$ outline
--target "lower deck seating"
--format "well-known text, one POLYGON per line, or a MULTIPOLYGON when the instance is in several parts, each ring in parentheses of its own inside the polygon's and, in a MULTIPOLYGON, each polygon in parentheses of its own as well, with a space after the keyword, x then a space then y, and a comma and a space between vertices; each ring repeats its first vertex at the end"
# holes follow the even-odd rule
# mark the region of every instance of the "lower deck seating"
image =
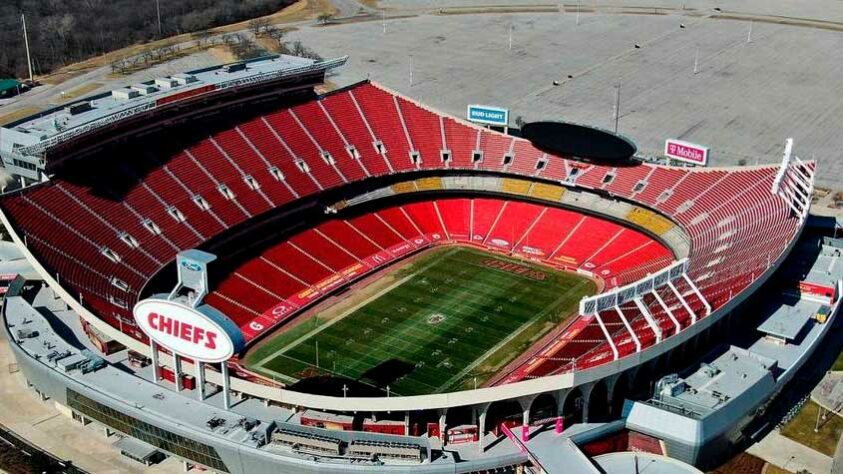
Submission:
MULTIPOLYGON (((641 202, 660 214, 632 216, 657 235, 678 224, 690 237, 690 274, 714 311, 748 288, 786 252, 802 224, 783 198, 770 192, 778 166, 690 169, 634 164, 623 168, 582 162, 541 152, 524 139, 499 134, 428 110, 375 84, 364 82, 297 105, 281 105, 258 116, 226 117, 211 135, 186 125, 184 134, 173 134, 166 140, 147 139, 72 163, 43 183, 1 196, 0 205, 13 231, 54 278, 98 317, 139 339, 145 339, 131 327, 132 309, 149 281, 182 250, 199 247, 230 232, 243 231, 250 220, 275 209, 361 179, 424 169, 463 174, 480 170, 507 174, 508 178, 545 180, 546 189, 533 182, 527 193, 558 200, 567 186, 602 190, 620 199, 641 202), (421 164, 410 155, 421 150, 421 164), (441 151, 450 151, 450 159, 443 159, 441 151)), ((367 271, 394 248, 440 239, 486 245, 551 264, 590 271, 602 277, 609 287, 632 281, 666 264, 671 257, 660 247, 600 219, 556 209, 534 211, 529 205, 485 197, 468 200, 404 206, 399 210, 331 220, 261 256, 261 263, 247 263, 218 285, 208 300, 244 325, 262 313, 270 299, 313 298, 367 271), (262 296, 242 300, 241 284, 262 296)), ((586 357, 585 364, 595 363, 607 352, 605 340, 586 357)), ((648 323, 631 307, 629 323, 644 329, 648 323)), ((653 344, 653 332, 642 329, 641 344, 653 344)), ((580 354, 589 343, 570 341, 580 354)), ((691 296, 692 309, 699 312, 702 301, 691 296)), ((628 341, 620 339, 616 347, 628 350, 628 341)), ((423 182, 436 189, 436 179, 423 182)), ((659 313, 659 325, 668 321, 659 313)))
POLYGON ((393 260, 393 256, 383 250, 401 245, 413 248, 448 242, 479 245, 559 267, 578 268, 561 262, 581 262, 593 265, 579 270, 600 270, 595 275, 604 279, 627 273, 657 258, 665 266, 671 261, 671 253, 663 245, 644 234, 616 223, 594 217, 587 217, 575 211, 504 199, 443 198, 393 206, 356 216, 332 219, 295 235, 268 248, 262 254, 243 263, 213 288, 208 301, 226 313, 239 325, 245 327, 283 301, 298 301, 296 295, 309 289, 314 296, 307 304, 318 299, 316 295, 329 293, 331 289, 393 260), (583 248, 559 244, 592 235, 596 232, 615 237, 583 248), (485 227, 475 229, 473 237, 469 236, 468 229, 479 221, 489 222, 485 227), (591 249, 599 244, 599 254, 591 249), (591 254, 598 254, 591 261, 587 257, 591 254))

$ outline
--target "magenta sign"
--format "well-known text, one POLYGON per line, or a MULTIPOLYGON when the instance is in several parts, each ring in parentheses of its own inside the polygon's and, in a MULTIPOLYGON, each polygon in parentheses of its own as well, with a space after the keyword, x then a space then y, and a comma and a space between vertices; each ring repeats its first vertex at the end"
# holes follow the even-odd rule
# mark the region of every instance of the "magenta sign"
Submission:
POLYGON ((700 145, 673 139, 667 139, 665 143, 665 155, 669 158, 697 165, 704 166, 708 163, 709 148, 700 145))

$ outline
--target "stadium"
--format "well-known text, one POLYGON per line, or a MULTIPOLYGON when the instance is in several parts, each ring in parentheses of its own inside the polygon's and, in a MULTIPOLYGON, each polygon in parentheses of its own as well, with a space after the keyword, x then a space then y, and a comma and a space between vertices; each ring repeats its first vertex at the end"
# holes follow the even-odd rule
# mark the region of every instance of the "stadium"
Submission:
POLYGON ((197 466, 219 472, 270 472, 279 466, 315 472, 503 472, 539 462, 523 450, 485 444, 489 433, 529 443, 534 426, 554 429, 619 419, 625 400, 650 396, 653 384, 679 362, 686 361, 782 266, 805 228, 814 185, 815 163, 798 159, 788 139, 778 164, 735 167, 672 166, 640 160, 628 139, 584 126, 546 123, 523 127, 524 138, 450 116, 368 80, 327 92, 323 86, 326 72, 345 63, 276 56, 159 78, 29 117, 0 129, 2 160, 25 185, 0 197, 3 223, 45 283, 41 289, 21 281, 11 287, 5 315, 18 361, 29 382, 62 405, 197 466), (66 357, 49 356, 53 346, 37 339, 60 325, 31 309, 47 290, 63 305, 60 320, 105 359, 118 352, 129 360, 119 374, 98 367, 73 378, 53 367, 66 357), (459 459, 434 453, 469 440, 459 459), (42 328, 33 337, 19 335, 27 322, 42 328), (604 142, 622 143, 624 152, 602 150, 604 142), (243 428, 221 433, 214 421, 243 428), (274 444, 294 446, 289 453, 266 448, 274 444), (124 429, 108 421, 123 412, 124 429), (168 443, 151 428, 169 431, 168 443), (157 399, 161 385, 173 390, 157 399))

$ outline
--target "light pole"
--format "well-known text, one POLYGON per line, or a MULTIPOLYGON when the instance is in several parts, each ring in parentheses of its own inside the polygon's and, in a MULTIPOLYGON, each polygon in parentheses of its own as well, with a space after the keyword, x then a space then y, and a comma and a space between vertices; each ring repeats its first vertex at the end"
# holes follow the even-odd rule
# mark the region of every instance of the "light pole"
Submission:
POLYGON ((616 97, 614 109, 614 134, 618 132, 619 115, 620 115, 619 109, 620 105, 620 95, 621 85, 619 82, 616 86, 616 97))
POLYGON ((512 48, 512 32, 513 28, 511 23, 510 22, 509 29, 509 49, 511 52, 512 48))
POLYGON ((409 54, 409 84, 411 88, 413 85, 413 56, 409 54))

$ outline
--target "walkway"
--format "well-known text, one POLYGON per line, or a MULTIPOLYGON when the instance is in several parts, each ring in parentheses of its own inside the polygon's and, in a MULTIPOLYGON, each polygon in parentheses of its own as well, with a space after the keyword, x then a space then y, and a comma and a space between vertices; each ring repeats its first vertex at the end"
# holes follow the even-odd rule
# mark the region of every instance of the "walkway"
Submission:
POLYGON ((792 472, 797 472, 804 469, 814 474, 829 473, 832 468, 832 458, 785 437, 773 429, 769 434, 760 441, 749 448, 747 452, 760 458, 772 464, 792 472))

